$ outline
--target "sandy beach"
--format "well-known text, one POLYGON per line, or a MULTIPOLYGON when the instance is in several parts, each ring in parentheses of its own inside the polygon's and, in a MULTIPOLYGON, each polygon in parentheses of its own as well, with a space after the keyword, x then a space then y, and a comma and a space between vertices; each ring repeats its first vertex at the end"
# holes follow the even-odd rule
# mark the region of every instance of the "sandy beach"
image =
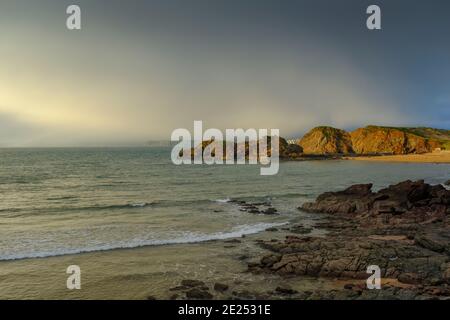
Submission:
POLYGON ((417 154, 395 155, 377 156, 372 156, 350 157, 343 158, 347 160, 368 161, 374 161, 397 162, 405 162, 428 163, 450 163, 450 151, 444 150, 446 151, 435 152, 431 153, 417 154))
POLYGON ((248 291, 257 292, 265 299, 281 299, 280 295, 266 293, 274 290, 280 286, 288 286, 300 290, 330 290, 342 287, 339 283, 325 279, 319 280, 309 277, 288 280, 278 275, 247 273, 248 262, 257 262, 267 251, 260 247, 259 242, 266 241, 282 240, 290 231, 279 229, 278 232, 265 232, 247 237, 191 244, 184 244, 164 246, 148 246, 140 248, 111 250, 72 255, 10 261, 0 261, 0 299, 74 299, 185 299, 184 294, 177 289, 183 279, 202 280, 216 299, 232 299, 232 290, 237 295, 244 294, 248 291), (81 269, 81 290, 67 290, 66 285, 66 268, 70 265, 79 265, 81 269), (214 290, 215 283, 224 283, 231 288, 223 292, 214 290))

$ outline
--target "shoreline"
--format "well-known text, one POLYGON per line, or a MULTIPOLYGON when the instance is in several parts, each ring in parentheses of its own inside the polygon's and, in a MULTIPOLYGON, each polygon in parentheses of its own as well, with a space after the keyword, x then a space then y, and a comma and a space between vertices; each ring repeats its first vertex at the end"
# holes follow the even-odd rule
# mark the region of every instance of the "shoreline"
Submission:
MULTIPOLYGON (((247 272, 247 265, 266 251, 259 246, 262 241, 282 240, 289 232, 290 224, 274 228, 257 233, 233 238, 185 244, 176 244, 127 248, 36 258, 0 261, 0 281, 2 285, 0 292, 0 299, 98 299, 102 300, 117 299, 135 299, 139 300, 154 299, 162 300, 179 299, 186 299, 177 289, 184 280, 191 279, 204 282, 216 299, 232 299, 232 290, 222 292, 214 290, 215 283, 225 283, 235 291, 242 292, 251 287, 255 292, 262 288, 269 291, 285 281, 276 275, 255 275, 247 272), (83 285, 81 290, 67 290, 65 286, 67 277, 65 271, 68 265, 80 265, 83 285)), ((271 299, 268 295, 263 299, 271 299)))
POLYGON ((447 234, 450 227, 450 192, 439 185, 430 186, 421 181, 405 181, 376 192, 371 192, 372 185, 354 185, 342 191, 323 193, 313 202, 300 203, 298 215, 285 225, 266 229, 257 233, 238 237, 187 244, 176 244, 92 252, 42 258, 0 261, 1 299, 135 299, 139 300, 244 299, 348 300, 359 299, 450 299, 450 239, 447 234), (79 265, 82 271, 82 290, 68 290, 66 286, 68 265, 79 265), (373 291, 366 287, 368 265, 380 265, 382 289, 373 291), (402 198, 413 194, 410 206, 405 206, 402 198), (385 205, 394 207, 396 211, 386 211, 385 205), (378 203, 365 210, 367 202, 378 203))
MULTIPOLYGON (((202 240, 188 240, 172 241, 150 244, 145 244, 127 247, 127 246, 104 248, 82 250, 74 252, 65 252, 50 254, 31 256, 17 257, 4 259, 0 259, 0 263, 4 262, 8 262, 43 259, 70 256, 75 256, 85 254, 107 252, 119 250, 129 250, 146 248, 151 247, 161 247, 183 245, 193 245, 214 242, 219 242, 221 241, 226 242, 235 239, 243 238, 259 234, 265 232, 265 230, 273 228, 280 228, 289 225, 290 221, 266 223, 268 225, 261 229, 257 229, 243 233, 239 235, 228 235, 224 233, 224 237, 219 236, 202 240)), ((234 232, 229 232, 230 234, 234 232)))
POLYGON ((341 159, 347 160, 364 161, 371 161, 376 162, 380 161, 385 162, 397 162, 420 163, 427 163, 446 164, 450 164, 450 151, 442 151, 438 152, 419 154, 392 155, 366 156, 345 156, 341 159))

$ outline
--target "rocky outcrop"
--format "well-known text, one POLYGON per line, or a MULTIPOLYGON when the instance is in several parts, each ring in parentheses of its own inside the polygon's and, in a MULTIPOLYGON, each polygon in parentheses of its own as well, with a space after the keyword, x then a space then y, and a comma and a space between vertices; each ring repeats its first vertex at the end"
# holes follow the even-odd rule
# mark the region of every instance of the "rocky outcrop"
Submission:
MULTIPOLYGON (((321 126, 312 129, 296 143, 288 143, 286 139, 279 137, 279 158, 285 160, 298 160, 339 158, 343 155, 368 155, 426 153, 439 149, 450 149, 450 131, 428 128, 402 128, 375 126, 369 126, 357 129, 350 133, 343 130, 327 126, 321 126)), ((251 152, 249 142, 234 144, 234 158, 240 157, 244 155, 246 160, 259 158, 258 152, 251 152)), ((201 154, 214 140, 202 141, 201 148, 197 147, 184 151, 191 154, 192 158, 197 154, 201 154)), ((226 144, 223 140, 216 145, 223 148, 223 159, 226 160, 226 144)), ((268 150, 267 155, 271 156, 270 136, 267 143, 268 150)), ((215 150, 211 153, 214 157, 215 150)))
POLYGON ((430 185, 421 180, 415 182, 408 180, 388 187, 377 192, 371 192, 372 184, 354 185, 342 191, 334 192, 327 192, 320 195, 315 202, 306 203, 302 205, 301 209, 311 212, 321 212, 335 214, 350 214, 357 217, 355 218, 369 220, 371 222, 395 224, 406 223, 415 223, 440 219, 450 212, 450 190, 446 190, 442 185, 430 185))
POLYGON ((350 134, 343 130, 325 126, 324 126, 314 128, 310 131, 299 141, 299 145, 303 148, 303 152, 306 154, 324 155, 335 154, 349 154, 353 153, 351 138, 350 134))
POLYGON ((257 261, 248 263, 248 271, 259 274, 273 273, 290 279, 303 276, 314 277, 342 283, 341 288, 328 292, 315 292, 309 295, 307 299, 448 299, 450 295, 450 192, 440 185, 435 186, 427 184, 422 181, 404 181, 373 193, 371 184, 362 184, 354 185, 342 191, 325 193, 319 196, 316 201, 302 205, 303 210, 331 214, 321 216, 326 221, 316 224, 315 228, 324 228, 328 231, 324 236, 302 235, 287 235, 284 240, 272 240, 259 242, 261 246, 269 251, 257 261), (381 290, 370 290, 365 286, 368 275, 368 266, 377 265, 381 270, 382 285, 381 290))
POLYGON ((423 153, 432 152, 435 148, 440 147, 440 143, 437 141, 428 139, 409 132, 405 129, 375 126, 367 126, 367 127, 357 129, 351 133, 351 143, 355 152, 362 155, 375 154, 398 154, 423 153))
MULTIPOLYGON (((298 159, 302 157, 303 151, 302 147, 296 144, 290 144, 283 138, 279 136, 279 155, 280 159, 287 160, 293 160, 298 159)), ((234 143, 234 158, 241 157, 245 157, 246 161, 250 159, 248 158, 259 159, 260 153, 259 144, 260 146, 260 139, 257 144, 257 152, 250 153, 250 146, 249 142, 241 143, 234 143)), ((191 154, 191 158, 193 159, 195 155, 201 155, 208 146, 212 144, 215 140, 208 140, 202 142, 201 148, 197 147, 187 151, 191 154)), ((223 157, 224 161, 227 157, 226 150, 226 141, 218 141, 216 146, 221 146, 223 149, 223 157)), ((271 156, 272 152, 271 143, 271 137, 266 137, 267 141, 267 156, 271 156)), ((213 149, 211 153, 212 156, 215 156, 215 149, 213 149)), ((180 156, 182 156, 184 152, 180 152, 180 156)))
POLYGON ((411 246, 412 242, 408 241, 406 237, 402 240, 392 241, 387 237, 371 238, 367 236, 352 236, 348 235, 334 235, 334 238, 304 237, 289 236, 284 241, 264 242, 263 246, 272 252, 262 257, 258 263, 250 264, 249 269, 254 272, 265 272, 276 273, 280 275, 293 275, 319 277, 337 277, 355 279, 368 279, 367 267, 371 265, 378 265, 382 271, 382 277, 389 278, 396 278, 405 283, 410 282, 405 275, 409 273, 409 279, 414 278, 416 282, 426 283, 435 279, 426 277, 432 274, 438 278, 443 278, 447 269, 445 268, 448 258, 444 255, 433 252, 429 252, 417 246, 411 246), (428 256, 428 263, 424 264, 418 263, 424 256, 428 256), (440 269, 445 269, 443 273, 440 269))

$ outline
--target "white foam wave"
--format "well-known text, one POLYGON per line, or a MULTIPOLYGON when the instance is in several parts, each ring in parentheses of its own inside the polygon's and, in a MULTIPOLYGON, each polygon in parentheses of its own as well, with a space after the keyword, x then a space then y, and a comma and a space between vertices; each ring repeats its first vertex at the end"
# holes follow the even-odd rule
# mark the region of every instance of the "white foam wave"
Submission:
POLYGON ((30 258, 41 258, 57 256, 77 254, 90 252, 137 248, 147 246, 169 245, 178 244, 186 244, 203 242, 215 240, 222 240, 241 237, 244 235, 255 234, 263 231, 268 228, 275 227, 287 224, 287 222, 282 222, 278 223, 259 223, 251 225, 242 225, 234 228, 228 232, 220 232, 208 234, 204 234, 191 232, 185 232, 176 237, 169 239, 160 239, 144 240, 134 239, 131 241, 121 241, 109 244, 105 244, 89 246, 82 248, 63 248, 55 250, 42 250, 30 252, 15 253, 5 254, 0 257, 0 261, 25 259, 30 258))

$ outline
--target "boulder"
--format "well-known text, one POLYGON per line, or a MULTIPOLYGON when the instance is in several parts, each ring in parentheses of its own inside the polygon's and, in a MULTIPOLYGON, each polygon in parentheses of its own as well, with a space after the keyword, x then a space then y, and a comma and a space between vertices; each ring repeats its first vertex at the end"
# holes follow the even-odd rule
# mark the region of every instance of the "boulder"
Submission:
POLYGON ((193 288, 186 292, 186 297, 189 299, 195 299, 208 300, 213 298, 213 295, 206 290, 205 290, 198 288, 193 288))
POLYGON ((220 292, 224 292, 228 290, 229 288, 229 286, 225 284, 219 283, 215 283, 214 286, 214 290, 220 292))
POLYGON ((186 279, 181 281, 181 286, 188 287, 193 287, 204 286, 205 284, 204 282, 199 280, 194 280, 186 279))
POLYGON ((308 202, 303 204, 299 209, 311 212, 317 212, 335 214, 351 214, 355 215, 359 218, 369 220, 373 223, 388 223, 392 224, 426 222, 431 222, 443 218, 450 210, 450 191, 439 185, 432 186, 426 183, 422 180, 414 181, 407 180, 380 190, 375 193, 371 191, 372 184, 364 184, 354 185, 342 191, 334 192, 327 192, 318 196, 315 202, 308 202), (374 219, 371 217, 379 217, 379 219, 374 219))

